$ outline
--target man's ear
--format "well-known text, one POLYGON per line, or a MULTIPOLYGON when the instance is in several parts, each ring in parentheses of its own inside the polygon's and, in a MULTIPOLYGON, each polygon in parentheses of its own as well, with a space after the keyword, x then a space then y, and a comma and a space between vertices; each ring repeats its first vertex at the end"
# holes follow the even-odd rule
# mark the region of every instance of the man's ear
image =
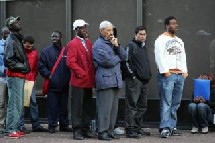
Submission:
POLYGON ((102 33, 103 29, 99 29, 99 32, 102 33))

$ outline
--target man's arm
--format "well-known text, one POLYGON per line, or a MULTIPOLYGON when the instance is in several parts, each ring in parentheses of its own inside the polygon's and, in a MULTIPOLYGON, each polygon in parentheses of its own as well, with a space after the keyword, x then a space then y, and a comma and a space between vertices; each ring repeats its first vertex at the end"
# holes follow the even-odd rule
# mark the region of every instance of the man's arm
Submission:
POLYGON ((169 68, 166 66, 168 65, 167 62, 165 55, 165 45, 159 40, 160 41, 156 40, 155 43, 155 47, 154 51, 155 55, 155 60, 160 73, 164 73, 164 74, 166 73, 167 75, 171 73, 169 73, 169 68))
POLYGON ((122 63, 122 65, 124 68, 122 69, 126 71, 122 71, 126 74, 131 76, 129 77, 135 78, 134 71, 134 66, 132 66, 132 64, 133 52, 134 48, 138 48, 136 47, 132 47, 137 45, 129 44, 125 47, 125 48, 127 56, 126 61, 122 63))
POLYGON ((106 68, 110 68, 115 66, 121 61, 120 57, 116 54, 114 52, 111 46, 109 45, 95 44, 93 50, 93 60, 101 66, 106 68))
POLYGON ((85 70, 81 67, 79 65, 77 59, 78 61, 78 54, 77 47, 73 45, 71 43, 67 45, 67 57, 66 61, 67 65, 71 70, 73 73, 74 74, 80 78, 84 78, 82 77, 86 76, 86 74, 85 70))
POLYGON ((41 75, 43 77, 47 79, 49 78, 50 72, 51 69, 48 69, 48 62, 47 57, 44 51, 42 51, 39 59, 38 68, 41 75))

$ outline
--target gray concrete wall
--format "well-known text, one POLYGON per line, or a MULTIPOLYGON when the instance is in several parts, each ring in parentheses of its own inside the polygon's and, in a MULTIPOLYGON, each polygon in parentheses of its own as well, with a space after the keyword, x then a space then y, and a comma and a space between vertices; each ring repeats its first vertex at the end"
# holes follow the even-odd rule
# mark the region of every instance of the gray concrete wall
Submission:
POLYGON ((215 31, 215 21, 213 17, 215 17, 214 8, 215 4, 215 0, 209 0, 205 1, 199 0, 179 0, 181 1, 175 0, 146 0, 144 4, 145 14, 145 23, 148 28, 148 37, 147 44, 150 49, 150 55, 151 59, 150 59, 153 70, 153 78, 151 82, 150 97, 154 98, 158 97, 157 93, 156 84, 156 68, 154 58, 154 53, 153 49, 155 40, 161 33, 165 31, 164 26, 164 18, 171 15, 176 16, 179 25, 178 36, 183 39, 185 44, 185 48, 187 55, 187 61, 189 73, 189 78, 186 80, 184 92, 183 99, 190 99, 192 92, 193 82, 193 78, 197 77, 200 73, 208 73, 210 72, 214 74, 215 70, 210 68, 210 64, 209 57, 211 56, 215 60, 214 54, 214 50, 209 51, 209 47, 210 43, 215 37, 214 33, 215 31), (203 29, 206 32, 202 32, 203 29))
MULTIPOLYGON (((32 35, 35 39, 35 48, 40 52, 42 48, 43 48, 51 44, 51 35, 54 30, 58 30, 62 32, 63 36, 62 40, 63 44, 66 44, 66 26, 65 1, 53 0, 35 0, 31 1, 27 0, 23 0, 19 1, 12 1, 6 2, 6 8, 7 14, 6 12, 7 17, 12 16, 19 16, 21 17, 21 21, 23 28, 21 32, 25 35, 25 34, 32 35)), ((40 75, 37 78, 36 86, 38 91, 40 92, 42 85, 43 80, 40 75)))
MULTIPOLYGON (((36 46, 39 51, 44 47, 50 44, 50 35, 52 31, 57 29, 63 32, 63 43, 66 44, 70 38, 74 36, 74 32, 71 31, 72 22, 76 19, 81 18, 89 22, 90 39, 94 42, 99 35, 98 27, 100 22, 104 20, 109 20, 115 25, 118 30, 118 36, 122 46, 125 46, 134 35, 134 29, 138 24, 142 23, 146 25, 148 29, 148 36, 147 45, 149 49, 150 60, 153 73, 153 77, 150 83, 150 90, 149 99, 158 99, 158 96, 156 80, 156 68, 154 60, 154 41, 158 35, 164 32, 164 28, 163 21, 166 16, 173 15, 177 17, 179 26, 178 36, 184 40, 186 49, 189 74, 190 75, 186 82, 183 99, 190 99, 192 92, 192 79, 201 73, 210 72, 215 73, 215 69, 210 69, 210 63, 209 58, 211 55, 213 60, 213 49, 209 53, 209 44, 215 36, 207 33, 214 33, 215 29, 215 21, 213 18, 215 15, 214 10, 215 0, 209 0, 205 1, 197 0, 179 0, 181 1, 173 0, 116 0, 101 1, 95 0, 71 0, 73 1, 65 0, 36 0, 32 1, 28 0, 22 0, 18 1, 12 1, 6 2, 6 16, 21 16, 22 20, 24 34, 30 34, 34 36, 36 41, 36 46), (203 31, 202 30, 206 31, 206 35, 203 31)), ((37 89, 40 90, 42 81, 43 81, 39 75, 37 82, 37 89)), ((124 90, 120 93, 124 96, 124 90)), ((2 13, 3 9, 0 10, 2 13)), ((2 18, 0 18, 2 23, 2 18)))
MULTIPOLYGON (((211 61, 209 59, 210 55, 215 60, 213 49, 209 49, 209 45, 214 38, 215 28, 214 12, 215 0, 209 0, 205 1, 199 0, 136 0, 109 0, 105 1, 97 0, 35 0, 20 0, 18 1, 10 1, 6 2, 6 5, 0 2, 1 9, 0 10, 1 15, 0 20, 1 26, 7 16, 21 16, 23 28, 23 34, 29 34, 34 36, 36 41, 36 47, 40 52, 43 47, 45 47, 50 44, 50 35, 53 30, 59 30, 63 32, 63 42, 65 45, 74 34, 71 30, 72 22, 76 19, 81 18, 89 22, 90 39, 94 42, 99 35, 98 27, 100 22, 104 20, 109 20, 115 25, 118 30, 118 36, 122 46, 125 46, 134 35, 134 29, 138 24, 142 24, 146 25, 148 32, 147 46, 149 49, 150 60, 153 73, 153 77, 150 83, 149 102, 149 109, 144 120, 147 122, 159 122, 159 98, 157 90, 156 77, 157 72, 154 60, 154 41, 164 30, 163 19, 171 14, 177 17, 179 26, 178 36, 184 40, 187 54, 187 59, 189 74, 190 75, 185 84, 185 88, 184 92, 182 105, 179 111, 179 122, 184 123, 188 123, 187 105, 192 93, 192 80, 198 75, 205 72, 215 73, 214 69, 210 68, 211 61)), ((39 98, 40 109, 40 117, 46 117, 45 106, 46 104, 44 98, 39 98)), ((119 117, 118 115, 119 120, 124 120, 124 100, 120 100, 119 117)), ((37 88, 38 92, 41 90, 43 79, 39 76, 37 80, 37 88)), ((120 95, 124 96, 124 90, 123 88, 120 95)))

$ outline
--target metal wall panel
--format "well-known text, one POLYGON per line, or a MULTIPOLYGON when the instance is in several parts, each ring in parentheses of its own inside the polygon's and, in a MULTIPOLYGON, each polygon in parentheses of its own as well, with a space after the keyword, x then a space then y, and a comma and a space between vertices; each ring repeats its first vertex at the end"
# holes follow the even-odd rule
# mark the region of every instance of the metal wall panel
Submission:
MULTIPOLYGON (((0 1, 0 27, 2 28, 5 24, 5 22, 4 22, 6 18, 6 2, 4 1, 0 1)), ((1 35, 0 34, 0 36, 1 36, 1 35)))
POLYGON ((215 60, 214 53, 215 49, 208 49, 211 42, 215 37, 213 33, 215 32, 215 21, 213 17, 215 17, 214 8, 215 4, 215 0, 209 0, 205 1, 199 0, 179 0, 181 1, 175 0, 146 0, 144 4, 146 24, 148 28, 148 37, 147 44, 150 49, 150 54, 153 71, 153 78, 151 82, 150 95, 153 98, 157 98, 158 94, 156 86, 156 72, 157 74, 154 58, 154 41, 161 33, 165 31, 164 26, 164 21, 165 17, 172 15, 176 16, 179 25, 178 36, 183 39, 187 56, 187 60, 189 73, 189 77, 185 83, 183 99, 190 99, 192 94, 193 78, 196 78, 199 74, 204 73, 215 73, 215 68, 210 68, 210 64, 215 67, 215 63, 209 60, 210 55, 213 60, 215 60))
POLYGON ((79 18, 83 19, 88 22, 90 23, 89 27, 90 37, 92 41, 95 41, 99 34, 99 24, 104 20, 108 20, 113 23, 118 30, 118 37, 120 41, 121 44, 123 45, 127 44, 129 40, 133 37, 134 33, 134 28, 136 27, 137 21, 137 1, 135 0, 106 0, 108 1, 100 0, 88 0, 90 1, 84 0, 73 0, 73 22, 75 21, 74 20, 79 18))
MULTIPOLYGON (((212 19, 215 15, 214 11, 215 1, 211 0, 204 1, 198 0, 181 0, 180 2, 176 0, 117 0, 112 0, 104 1, 92 0, 88 1, 84 0, 73 0, 71 1, 67 0, 63 1, 57 0, 36 0, 32 1, 28 0, 21 0, 19 1, 14 1, 6 2, 6 13, 7 17, 11 15, 16 16, 21 16, 22 20, 24 34, 30 34, 34 36, 36 41, 36 47, 40 50, 44 47, 50 44, 50 35, 52 31, 57 29, 63 32, 63 43, 66 44, 72 36, 74 38, 74 32, 70 31, 72 23, 76 19, 81 18, 89 22, 90 39, 94 42, 99 35, 99 23, 104 20, 109 20, 115 25, 118 30, 118 36, 122 46, 125 46, 134 35, 134 28, 141 22, 147 26, 148 32, 147 46, 149 49, 149 55, 153 73, 153 77, 150 83, 150 90, 149 98, 153 99, 157 99, 159 98, 157 90, 156 77, 156 67, 154 59, 154 42, 158 35, 164 32, 164 28, 163 21, 166 16, 173 15, 177 17, 179 26, 178 36, 184 40, 187 54, 188 69, 190 77, 186 80, 183 99, 189 99, 192 93, 192 79, 198 75, 205 72, 210 72, 215 73, 214 69, 209 67, 213 65, 213 60, 215 57, 214 49, 209 49, 209 45, 214 38, 215 24, 215 20, 212 19), (208 60, 210 56, 212 60, 208 60)), ((43 80, 39 76, 37 84, 37 88, 40 89, 43 80)))
MULTIPOLYGON (((21 0, 17 1, 11 1, 6 3, 7 5, 6 9, 7 13, 6 12, 7 17, 12 16, 19 16, 21 17, 21 21, 23 28, 21 32, 25 35, 25 34, 32 35, 35 39, 35 46, 40 52, 42 48, 43 48, 51 44, 51 35, 54 30, 58 30, 62 32, 63 36, 62 40, 63 44, 66 44, 66 26, 65 1, 55 0, 21 0)), ((40 75, 37 78, 36 86, 39 92, 41 88, 43 80, 40 75)))
MULTIPOLYGON (((84 0, 73 0, 73 20, 72 22, 77 19, 83 19, 89 23, 89 36, 93 43, 98 37, 99 35, 99 25, 103 20, 107 20, 113 23, 114 25, 117 29, 117 36, 122 46, 125 46, 134 36, 134 30, 138 24, 142 23, 142 18, 138 19, 138 16, 142 16, 142 13, 136 14, 140 11, 143 12, 142 7, 142 6, 137 4, 141 4, 142 0, 137 0, 133 1, 127 0, 112 0, 104 1, 92 0, 88 1, 84 0)), ((119 93, 121 98, 125 95, 125 91, 123 87, 120 93, 119 93)), ((73 37, 75 35, 74 31, 73 33, 73 37)))

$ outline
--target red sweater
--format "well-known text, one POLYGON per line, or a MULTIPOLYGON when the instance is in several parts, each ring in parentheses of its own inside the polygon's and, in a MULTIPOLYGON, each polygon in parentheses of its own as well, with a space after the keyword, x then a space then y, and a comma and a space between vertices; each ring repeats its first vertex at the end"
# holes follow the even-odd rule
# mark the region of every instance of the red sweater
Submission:
POLYGON ((27 74, 26 75, 25 79, 31 81, 35 81, 36 79, 36 77, 38 73, 38 65, 37 67, 38 61, 38 52, 35 50, 26 50, 25 48, 26 55, 29 62, 30 68, 31 69, 29 73, 27 74))

